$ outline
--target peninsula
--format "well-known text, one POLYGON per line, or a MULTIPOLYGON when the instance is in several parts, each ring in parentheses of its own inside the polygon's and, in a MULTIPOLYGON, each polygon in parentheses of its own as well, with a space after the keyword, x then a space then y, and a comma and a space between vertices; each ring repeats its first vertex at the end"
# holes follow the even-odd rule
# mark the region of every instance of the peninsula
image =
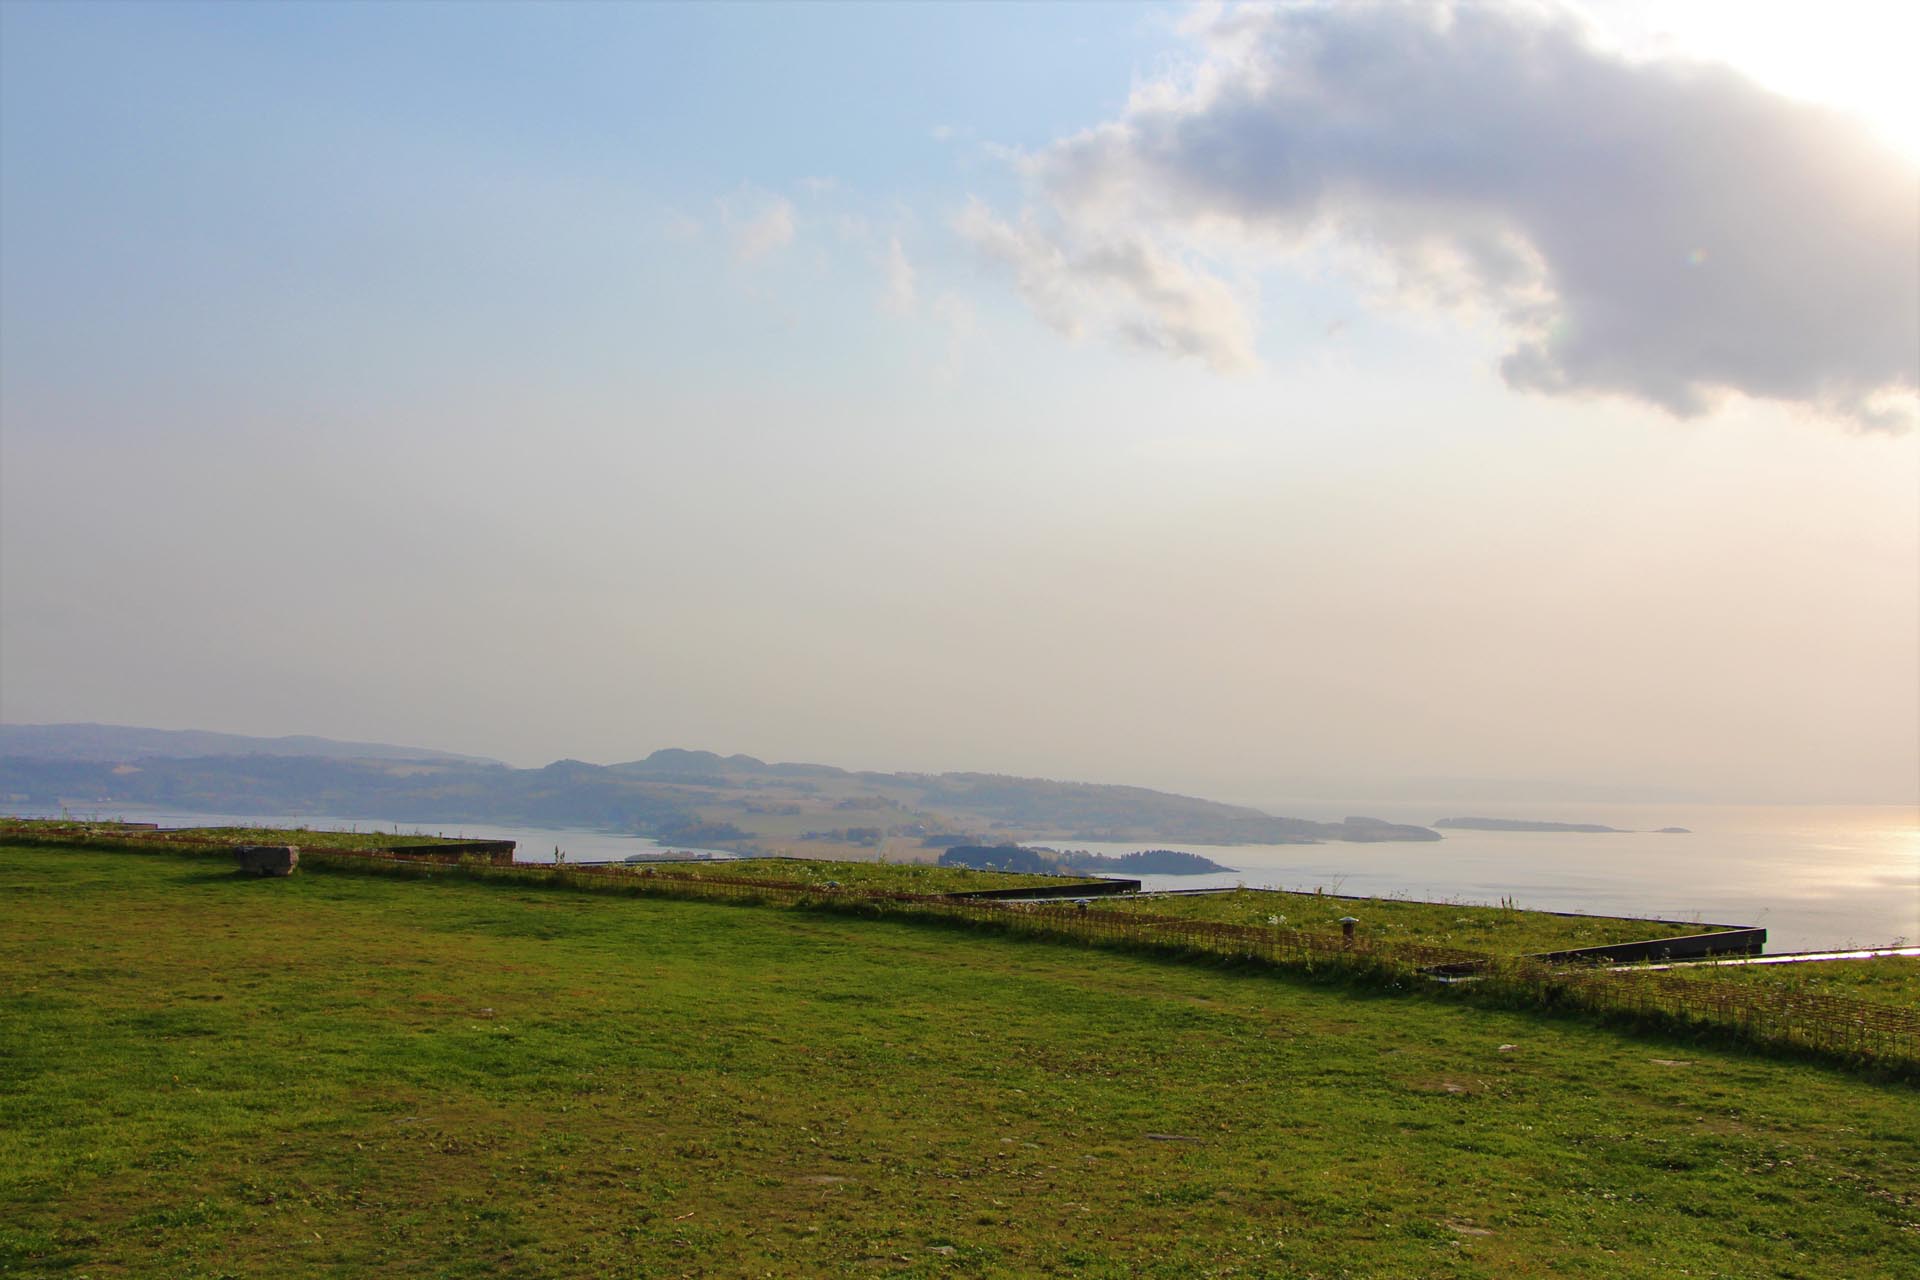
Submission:
POLYGON ((822 764, 769 762, 749 755, 666 748, 639 759, 605 765, 569 759, 532 769, 382 744, 170 734, 112 726, 0 726, 0 799, 22 810, 111 812, 117 806, 264 815, 352 815, 402 823, 482 823, 588 827, 647 836, 666 844, 762 855, 931 861, 946 847, 1027 843, 1315 844, 1325 842, 1438 841, 1433 830, 1361 816, 1325 823, 1145 788, 971 772, 926 773, 855 771, 822 764))
POLYGON ((1629 833, 1622 829, 1600 824, 1554 822, 1478 817, 1457 817, 1438 820, 1432 825, 1437 829, 1454 829, 1492 831, 1582 833, 1629 833))

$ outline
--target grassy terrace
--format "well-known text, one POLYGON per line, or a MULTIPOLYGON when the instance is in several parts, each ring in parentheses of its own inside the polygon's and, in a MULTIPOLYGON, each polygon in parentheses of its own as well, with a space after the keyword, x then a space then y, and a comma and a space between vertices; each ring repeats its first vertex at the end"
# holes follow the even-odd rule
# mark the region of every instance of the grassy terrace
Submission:
POLYGON ((1514 955, 1642 940, 1680 933, 1709 931, 1706 925, 1679 928, 1642 919, 1560 915, 1490 906, 1423 902, 1388 898, 1340 898, 1313 894, 1241 889, 1227 893, 1141 897, 1115 900, 1113 905, 1131 910, 1234 924, 1267 924, 1274 917, 1294 928, 1337 933, 1342 916, 1357 917, 1356 933, 1365 937, 1514 955))
MULTIPOLYGON (((1507 908, 1385 899, 1360 899, 1260 890, 1239 890, 1216 894, 1099 897, 1097 906, 1223 923, 1265 925, 1275 916, 1295 928, 1337 933, 1341 916, 1358 916, 1357 932, 1367 937, 1506 954, 1518 954, 1640 940, 1682 932, 1708 932, 1713 926, 1690 925, 1680 928, 1643 919, 1560 915, 1507 908)), ((1083 878, 1022 875, 915 864, 779 859, 744 859, 738 861, 652 864, 661 871, 722 877, 742 877, 819 884, 832 881, 847 887, 929 893, 1088 882, 1083 878)))
POLYGON ((684 863, 651 863, 658 871, 721 877, 737 877, 819 885, 831 881, 848 887, 910 893, 952 893, 1006 888, 1088 883, 1087 877, 1027 875, 936 866, 932 864, 766 858, 684 863))
POLYGON ((101 840, 150 840, 159 843, 238 845, 245 844, 291 844, 304 848, 352 850, 382 850, 398 845, 413 846, 460 843, 455 839, 393 831, 346 832, 309 830, 304 828, 256 828, 234 827, 170 828, 163 832, 130 828, 118 823, 0 818, 0 838, 55 838, 74 841, 101 840))
POLYGON ((443 878, 421 882, 308 869, 290 879, 241 879, 206 858, 0 846, 0 1078, 0 1275, 454 1275, 1459 1276, 1896 1275, 1920 1268, 1920 1106, 1911 1087, 1684 1041, 1439 1001, 1387 997, 1265 973, 884 921, 443 878))
MULTIPOLYGON (((913 893, 948 893, 1027 886, 1089 883, 1086 877, 1024 875, 921 864, 793 858, 746 858, 735 860, 650 861, 632 866, 683 875, 757 879, 815 885, 832 882, 856 888, 913 893)), ((81 842, 96 840, 115 843, 130 841, 196 845, 292 844, 301 848, 376 851, 393 847, 461 843, 458 839, 391 831, 343 832, 288 828, 209 827, 169 829, 161 834, 114 823, 0 818, 0 841, 9 836, 81 842)))

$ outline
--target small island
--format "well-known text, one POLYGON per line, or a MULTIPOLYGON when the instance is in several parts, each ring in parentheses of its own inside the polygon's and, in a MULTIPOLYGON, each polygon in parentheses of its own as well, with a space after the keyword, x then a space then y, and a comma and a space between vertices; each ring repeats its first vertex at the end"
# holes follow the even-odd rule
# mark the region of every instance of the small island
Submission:
POLYGON ((1567 823, 1478 817, 1443 818, 1432 824, 1434 828, 1494 831, 1584 833, 1628 833, 1621 829, 1599 824, 1567 823))
POLYGON ((1177 875, 1221 873, 1235 870, 1196 854, 1168 849, 1143 850, 1119 856, 1103 855, 1081 850, 1064 851, 1008 845, 993 846, 959 845, 945 849, 938 861, 939 865, 1039 874, 1160 874, 1177 875))
POLYGON ((1670 826, 1656 829, 1654 834, 1692 834, 1691 830, 1684 827, 1670 826))

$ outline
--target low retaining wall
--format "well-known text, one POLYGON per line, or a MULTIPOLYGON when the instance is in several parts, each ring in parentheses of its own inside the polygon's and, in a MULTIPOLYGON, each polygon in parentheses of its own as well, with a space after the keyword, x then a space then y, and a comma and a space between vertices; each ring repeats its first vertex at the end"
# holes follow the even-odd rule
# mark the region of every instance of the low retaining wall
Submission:
POLYGON ((1767 936, 1766 928, 1748 927, 1729 929, 1715 932, 1571 949, 1531 955, 1527 958, 1552 963, 1627 963, 1702 958, 1716 954, 1757 954, 1763 951, 1767 936))

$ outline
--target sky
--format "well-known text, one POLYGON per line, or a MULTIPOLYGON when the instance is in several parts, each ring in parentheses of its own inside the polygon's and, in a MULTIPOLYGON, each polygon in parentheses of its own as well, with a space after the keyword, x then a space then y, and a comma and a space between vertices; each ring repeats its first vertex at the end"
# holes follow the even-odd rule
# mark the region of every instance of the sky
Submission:
POLYGON ((612 763, 672 745, 879 769, 970 769, 1167 787, 1222 797, 1438 795, 1913 804, 1920 789, 1920 110, 1906 60, 1920 27, 1899 5, 875 5, 0 5, 0 717, 396 741, 538 765, 563 756, 612 763))

